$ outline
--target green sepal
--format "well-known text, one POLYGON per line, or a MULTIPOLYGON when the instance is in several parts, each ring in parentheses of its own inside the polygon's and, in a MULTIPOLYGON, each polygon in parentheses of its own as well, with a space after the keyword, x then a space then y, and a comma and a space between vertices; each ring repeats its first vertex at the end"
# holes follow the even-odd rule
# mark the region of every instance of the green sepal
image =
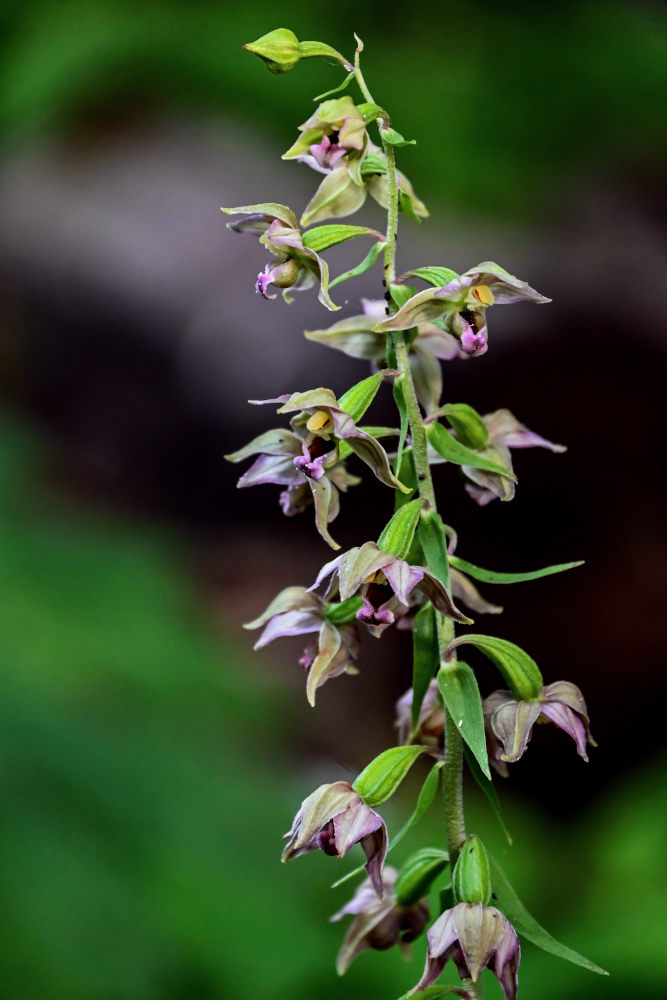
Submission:
POLYGON ((430 848, 423 848, 409 857, 402 867, 394 886, 396 901, 402 906, 411 906, 427 895, 434 881, 449 864, 449 857, 447 852, 440 849, 430 848))
POLYGON ((355 73, 351 71, 341 84, 322 94, 316 96, 313 100, 316 102, 322 101, 327 98, 344 90, 355 77, 355 73))
POLYGON ((435 287, 443 287, 458 276, 457 272, 449 268, 437 266, 426 266, 406 272, 405 276, 410 277, 417 277, 427 282, 435 287))
POLYGON ((546 952, 600 975, 609 975, 608 972, 556 939, 532 917, 518 896, 495 859, 490 855, 489 857, 493 890, 498 906, 511 922, 518 933, 546 952))
POLYGON ((379 117, 386 118, 388 113, 382 108, 376 104, 368 102, 364 102, 356 106, 358 111, 366 123, 373 121, 379 117))
POLYGON ((414 618, 413 625, 413 633, 412 726, 413 733, 417 729, 421 707, 430 682, 435 675, 439 667, 440 655, 435 610, 429 602, 417 612, 414 618))
POLYGON ((485 654, 497 667, 518 699, 530 701, 539 697, 543 687, 543 678, 536 663, 523 649, 507 640, 496 637, 477 634, 467 634, 455 639, 449 646, 445 656, 450 656, 453 649, 464 644, 471 644, 485 654))
POLYGON ((412 745, 389 748, 377 756, 358 776, 352 786, 368 806, 373 808, 384 802, 394 794, 418 757, 429 750, 425 747, 412 745))
POLYGON ((400 417, 400 432, 394 466, 395 474, 398 478, 398 470, 401 464, 403 450, 404 448, 409 426, 409 417, 407 403, 404 391, 405 375, 401 375, 394 380, 392 388, 393 395, 400 417))
POLYGON ((418 532, 419 539, 429 568, 435 576, 439 578, 447 590, 450 584, 449 575, 449 557, 447 551, 447 545, 446 530, 440 514, 431 508, 422 512, 418 532))
POLYGON ((461 661, 443 662, 438 673, 438 684, 447 710, 463 739, 474 755, 484 775, 490 780, 491 776, 488 759, 481 697, 475 676, 471 668, 461 661))
MULTIPOLYGON (((279 203, 258 203, 243 206, 231 207, 221 207, 222 212, 229 215, 241 214, 250 215, 265 215, 279 220, 291 229, 298 229, 298 221, 295 214, 290 208, 279 203)), ((229 228, 233 227, 235 223, 229 223, 229 228)))
POLYGON ((489 433, 479 413, 471 406, 462 403, 460 404, 446 404, 439 412, 445 416, 456 432, 460 441, 468 447, 477 450, 485 447, 489 440, 489 433))
POLYGON ((533 580, 562 572, 583 565, 584 560, 549 566, 538 570, 521 573, 506 573, 487 570, 476 566, 457 556, 452 555, 449 560, 452 566, 470 576, 483 582, 499 584, 508 584, 533 580))
POLYGON ((330 46, 325 43, 317 41, 304 41, 299 43, 299 49, 302 58, 316 57, 320 56, 335 59, 343 65, 348 66, 347 60, 338 52, 330 46))
POLYGON ((380 127, 380 136, 383 141, 397 147, 402 147, 416 144, 416 140, 407 140, 397 131, 388 125, 387 127, 380 127))
POLYGON ((398 309, 416 293, 416 289, 408 285, 397 283, 392 283, 389 288, 389 290, 392 300, 398 309))
POLYGON ((349 623, 355 619, 357 611, 362 607, 363 603, 362 597, 354 596, 343 602, 333 603, 326 606, 324 617, 331 625, 340 625, 349 623))
POLYGON ((477 468, 500 475, 512 480, 516 480, 514 473, 498 463, 467 447, 451 435, 441 423, 431 421, 426 428, 427 440, 439 455, 447 461, 455 464, 477 468))
POLYGON ((319 254, 325 249, 363 235, 372 235, 381 240, 381 234, 369 227, 347 225, 343 224, 331 224, 313 228, 303 234, 303 245, 319 254))
POLYGON ((330 289, 343 282, 364 273, 374 265, 384 248, 385 244, 384 240, 378 240, 371 248, 366 256, 357 266, 339 275, 328 284, 330 289))
MULTIPOLYGON (((399 432, 396 428, 392 428, 380 426, 359 426, 359 430, 363 431, 377 439, 393 436, 397 436, 399 432)), ((339 460, 342 461, 354 452, 345 439, 339 440, 339 460)), ((398 493, 402 498, 405 497, 405 493, 398 493)))
POLYGON ((489 904, 492 892, 489 859, 483 843, 475 834, 469 836, 461 848, 459 855, 452 874, 452 885, 456 901, 474 904, 480 903, 485 906, 489 904))
POLYGON ((513 841, 508 829, 505 823, 499 796, 493 781, 484 775, 476 759, 467 745, 464 748, 464 752, 468 766, 475 780, 484 793, 490 803, 509 846, 511 846, 513 841))
POLYGON ((408 192, 403 190, 403 188, 399 188, 398 197, 398 207, 400 213, 408 216, 408 217, 421 224, 422 220, 415 210, 413 200, 408 192))
POLYGON ((383 371, 379 371, 364 379, 347 390, 338 400, 340 408, 349 414, 356 423, 361 419, 374 400, 384 375, 383 371))
POLYGON ((377 544, 383 550, 401 559, 405 559, 410 549, 419 520, 421 509, 425 501, 421 497, 411 500, 396 511, 379 536, 377 544))
POLYGON ((383 175, 387 173, 387 166, 386 161, 381 154, 373 153, 369 153, 364 159, 361 165, 361 177, 376 175, 383 175))
MULTIPOLYGON (((440 761, 429 772, 425 780, 419 795, 415 809, 407 821, 395 836, 391 838, 388 853, 394 849, 422 817, 432 804, 435 798, 440 778, 440 771, 443 765, 440 761)), ((334 882, 331 887, 336 888, 364 871, 364 865, 360 865, 334 882)))

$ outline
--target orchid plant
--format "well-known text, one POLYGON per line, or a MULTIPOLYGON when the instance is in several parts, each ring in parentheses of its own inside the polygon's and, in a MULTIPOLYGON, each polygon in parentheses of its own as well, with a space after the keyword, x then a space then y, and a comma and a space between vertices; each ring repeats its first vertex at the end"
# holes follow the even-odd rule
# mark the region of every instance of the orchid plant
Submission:
POLYGON ((341 548, 329 532, 345 492, 361 483, 362 466, 348 472, 347 461, 357 458, 393 493, 394 513, 378 534, 325 563, 310 586, 288 586, 247 629, 262 628, 256 649, 284 636, 310 636, 300 663, 307 670, 306 693, 311 706, 320 687, 334 677, 358 672, 361 630, 383 639, 393 626, 412 630, 414 655, 410 688, 397 704, 397 745, 382 751, 352 782, 335 778, 305 796, 288 834, 283 861, 317 850, 338 858, 360 844, 366 862, 338 882, 366 873, 366 879, 332 920, 352 916, 336 966, 341 974, 362 951, 398 945, 404 950, 428 928, 424 972, 406 996, 432 1000, 449 994, 479 999, 485 967, 496 977, 507 1000, 517 995, 521 937, 560 957, 600 974, 604 971, 555 939, 529 914, 480 839, 466 830, 463 797, 464 762, 503 822, 490 767, 503 776, 526 751, 535 723, 551 722, 568 734, 585 761, 587 744, 593 745, 585 701, 577 685, 563 680, 545 684, 533 657, 511 641, 469 629, 475 616, 502 612, 479 593, 475 583, 506 584, 532 580, 579 566, 575 561, 522 573, 495 572, 473 565, 456 554, 457 537, 437 506, 431 466, 440 462, 460 467, 468 494, 478 504, 511 500, 517 487, 510 449, 528 447, 565 450, 524 427, 507 408, 483 416, 467 404, 443 402, 442 363, 486 357, 489 343, 487 312, 494 305, 550 300, 494 262, 485 261, 461 273, 439 263, 396 272, 399 213, 420 221, 429 214, 407 177, 396 168, 396 150, 412 144, 393 128, 388 112, 374 100, 362 72, 360 39, 352 62, 323 42, 302 41, 282 27, 245 46, 275 73, 286 73, 306 57, 322 57, 343 68, 342 84, 322 96, 283 158, 302 162, 318 174, 320 183, 300 218, 288 207, 272 202, 225 208, 232 231, 253 233, 272 257, 256 279, 256 293, 268 300, 317 286, 319 302, 331 312, 340 309, 330 295, 335 287, 382 264, 384 299, 362 299, 358 313, 305 337, 373 365, 371 373, 338 397, 331 388, 317 386, 252 403, 274 404, 290 424, 270 429, 226 458, 233 462, 255 459, 239 481, 240 488, 265 483, 281 486, 280 505, 289 517, 313 505, 316 531, 333 550, 341 548), (428 772, 412 814, 396 837, 390 837, 378 807, 394 794, 418 757, 428 761, 428 772), (423 846, 396 867, 385 866, 386 856, 418 822, 438 796, 445 816, 442 844, 423 846), (361 238, 373 241, 359 265, 332 279, 324 254, 331 246, 361 238), (462 646, 473 646, 497 667, 507 687, 481 696, 474 670, 458 656, 462 646), (396 428, 361 424, 383 383, 390 383, 397 409, 396 428), (386 232, 338 221, 361 209, 369 195, 387 210, 386 232), (451 957, 461 979, 461 986, 434 985, 451 957), (355 84, 361 93, 356 99, 347 90, 355 84))

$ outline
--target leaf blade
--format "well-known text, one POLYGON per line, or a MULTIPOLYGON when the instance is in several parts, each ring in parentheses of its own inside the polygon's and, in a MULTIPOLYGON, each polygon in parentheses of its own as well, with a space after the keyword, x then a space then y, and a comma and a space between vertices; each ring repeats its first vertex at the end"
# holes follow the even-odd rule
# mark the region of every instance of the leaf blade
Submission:
POLYGON ((442 458, 454 464, 485 470, 515 481, 516 477, 512 471, 507 469, 498 463, 468 448, 450 434, 443 425, 437 422, 431 422, 427 427, 427 438, 429 443, 442 458))
POLYGON ((438 673, 438 683, 447 711, 454 722, 464 741, 469 747, 485 776, 491 780, 488 758, 481 697, 475 676, 471 668, 460 660, 442 665, 438 673))
POLYGON ((509 584, 519 582, 525 582, 556 574, 583 565, 583 560, 560 564, 555 564, 538 570, 525 572, 499 572, 483 569, 457 556, 451 555, 450 560, 452 566, 472 577, 483 582, 502 584, 509 584))

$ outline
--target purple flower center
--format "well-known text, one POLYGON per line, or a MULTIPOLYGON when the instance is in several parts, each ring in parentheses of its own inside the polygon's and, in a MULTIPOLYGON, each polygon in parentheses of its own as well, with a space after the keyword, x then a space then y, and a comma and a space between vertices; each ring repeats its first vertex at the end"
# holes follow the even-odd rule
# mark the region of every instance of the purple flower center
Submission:
POLYGON ((324 853, 330 856, 337 856, 338 854, 336 843, 335 831, 333 819, 317 834, 317 839, 318 845, 324 853))

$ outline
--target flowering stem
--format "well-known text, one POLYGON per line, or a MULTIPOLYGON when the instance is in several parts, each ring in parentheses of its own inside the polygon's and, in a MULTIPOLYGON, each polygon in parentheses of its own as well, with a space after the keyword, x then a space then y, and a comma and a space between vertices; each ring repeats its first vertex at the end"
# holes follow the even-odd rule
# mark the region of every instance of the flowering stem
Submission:
MULTIPOLYGON (((460 849, 466 838, 462 786, 463 758, 463 741, 460 733, 449 713, 445 709, 445 757, 442 782, 445 813, 445 829, 450 862, 450 871, 454 868, 460 849)), ((435 495, 427 451, 426 433, 408 360, 408 353, 403 332, 392 334, 397 367, 403 377, 403 392, 409 420, 413 451, 413 457, 420 495, 432 509, 436 509, 435 495)), ((386 241, 384 251, 384 279, 387 292, 396 278, 395 264, 398 223, 399 191, 396 168, 394 147, 384 139, 381 125, 380 134, 387 165, 388 199, 386 241)), ((453 622, 438 614, 438 636, 441 655, 454 637, 453 622)), ((361 51, 361 42, 355 54, 355 76, 364 97, 370 103, 375 103, 361 72, 359 59, 361 51)), ((476 984, 466 985, 474 997, 482 996, 476 989, 476 984)), ((392 300, 387 293, 388 311, 396 311, 392 300)))

